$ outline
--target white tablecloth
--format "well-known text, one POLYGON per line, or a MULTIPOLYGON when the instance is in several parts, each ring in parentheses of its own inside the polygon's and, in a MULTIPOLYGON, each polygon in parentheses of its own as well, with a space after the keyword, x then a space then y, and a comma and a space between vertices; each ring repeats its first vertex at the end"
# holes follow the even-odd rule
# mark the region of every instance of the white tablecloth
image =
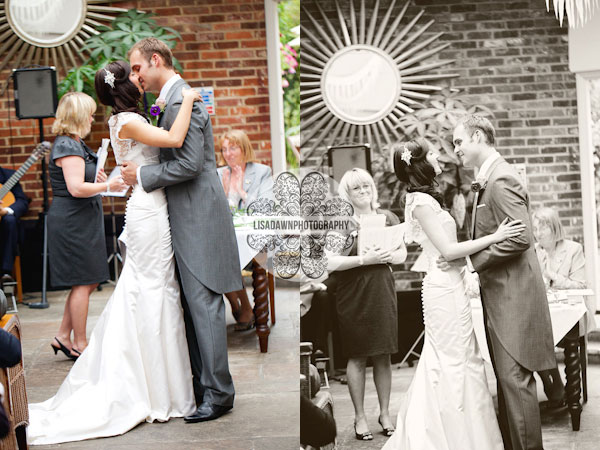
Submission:
POLYGON ((253 230, 248 228, 236 228, 235 231, 237 242, 238 250, 239 252, 240 266, 242 270, 259 252, 250 246, 247 242, 247 236, 252 233, 253 230))
MULTIPOLYGON (((553 336, 555 345, 572 329, 587 312, 583 296, 569 296, 567 301, 559 303, 550 303, 550 310, 552 325, 553 336)), ((480 299, 471 300, 473 325, 482 356, 487 362, 491 361, 486 339, 483 320, 483 311, 480 299)))

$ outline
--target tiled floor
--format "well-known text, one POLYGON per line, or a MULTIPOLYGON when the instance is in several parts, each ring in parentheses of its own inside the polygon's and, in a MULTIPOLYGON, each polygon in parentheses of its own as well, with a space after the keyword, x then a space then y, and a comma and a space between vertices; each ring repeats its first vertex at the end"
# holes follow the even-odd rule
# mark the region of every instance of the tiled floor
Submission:
MULTIPOLYGON (((571 431, 571 425, 569 415, 566 410, 556 414, 542 413, 542 428, 545 450, 597 450, 600 446, 600 365, 589 365, 588 370, 588 384, 589 392, 588 402, 584 405, 580 431, 576 432, 571 431)), ((347 387, 334 380, 329 387, 334 400, 334 408, 336 421, 338 429, 338 450, 369 450, 380 449, 388 438, 381 434, 381 429, 377 422, 379 412, 376 394, 372 377, 372 370, 368 368, 365 401, 365 409, 370 427, 374 435, 374 441, 363 442, 355 439, 353 428, 354 414, 347 387)), ((409 368, 405 365, 398 369, 398 365, 393 365, 392 395, 390 408, 395 420, 403 395, 407 390, 415 371, 415 367, 409 368)), ((495 394, 495 380, 490 366, 488 366, 488 380, 490 380, 490 390, 495 394)), ((538 401, 547 400, 541 388, 541 382, 538 382, 538 401)), ((564 366, 559 365, 559 369, 563 375, 564 366)))
MULTIPOLYGON (((276 289, 276 324, 271 330, 268 353, 261 355, 254 330, 246 332, 233 332, 234 321, 227 306, 229 362, 236 389, 236 402, 232 412, 215 421, 196 424, 185 424, 182 419, 175 419, 165 423, 141 424, 123 436, 35 448, 94 449, 161 449, 270 450, 297 449, 299 440, 299 338, 298 291, 296 286, 276 289)), ((19 317, 22 324, 24 357, 28 398, 30 402, 43 401, 54 394, 73 363, 61 354, 55 356, 49 346, 50 342, 60 323, 67 291, 57 291, 48 293, 50 308, 42 310, 19 306, 19 317)), ((91 299, 88 320, 88 335, 93 328, 107 300, 112 292, 112 286, 106 284, 101 292, 94 292, 91 299)), ((28 301, 39 301, 39 295, 28 295, 28 301)))

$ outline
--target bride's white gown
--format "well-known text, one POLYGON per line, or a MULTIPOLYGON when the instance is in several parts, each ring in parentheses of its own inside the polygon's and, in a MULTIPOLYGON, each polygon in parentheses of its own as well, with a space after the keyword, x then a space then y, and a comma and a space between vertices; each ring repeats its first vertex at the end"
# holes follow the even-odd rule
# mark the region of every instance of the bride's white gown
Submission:
POLYGON ((423 249, 429 264, 429 269, 423 281, 422 296, 425 330, 424 345, 412 383, 402 401, 397 420, 396 433, 385 443, 384 450, 498 450, 504 449, 494 409, 492 397, 489 391, 483 363, 473 330, 470 303, 466 295, 462 270, 455 268, 445 272, 436 268, 436 261, 440 254, 413 217, 413 209, 419 205, 427 205, 433 209, 450 242, 457 242, 455 222, 448 212, 442 209, 436 200, 424 193, 408 193, 406 199, 406 242, 417 242, 423 249))
MULTIPOLYGON (((142 422, 162 421, 190 414, 195 408, 191 371, 178 283, 175 276, 174 263, 166 198, 162 189, 147 193, 136 185, 127 203, 126 213, 127 253, 124 266, 116 287, 91 335, 88 346, 75 363, 55 396, 42 403, 29 405, 30 423, 28 427, 28 443, 33 444, 50 444, 123 434, 142 422)), ((157 164, 159 149, 132 141, 118 139, 118 133, 122 125, 130 120, 146 120, 135 113, 120 113, 109 120, 112 144, 118 164, 130 160, 140 165, 157 164)))

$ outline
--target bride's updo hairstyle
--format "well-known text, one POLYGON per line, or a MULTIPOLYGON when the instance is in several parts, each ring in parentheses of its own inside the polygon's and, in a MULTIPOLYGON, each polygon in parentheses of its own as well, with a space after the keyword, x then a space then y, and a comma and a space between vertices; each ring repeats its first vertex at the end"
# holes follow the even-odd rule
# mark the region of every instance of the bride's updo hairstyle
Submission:
POLYGON ((95 76, 95 88, 98 98, 103 105, 112 107, 112 114, 116 114, 122 112, 134 112, 141 113, 138 106, 141 95, 137 87, 129 78, 131 67, 126 61, 117 61, 108 64, 102 69, 98 70, 95 76))
POLYGON ((427 161, 426 157, 430 150, 426 141, 422 139, 416 139, 405 143, 393 144, 391 148, 391 154, 394 172, 399 180, 407 184, 407 188, 408 192, 422 192, 430 195, 438 201, 444 207, 444 202, 442 194, 434 188, 437 183, 435 180, 435 170, 431 164, 427 161))

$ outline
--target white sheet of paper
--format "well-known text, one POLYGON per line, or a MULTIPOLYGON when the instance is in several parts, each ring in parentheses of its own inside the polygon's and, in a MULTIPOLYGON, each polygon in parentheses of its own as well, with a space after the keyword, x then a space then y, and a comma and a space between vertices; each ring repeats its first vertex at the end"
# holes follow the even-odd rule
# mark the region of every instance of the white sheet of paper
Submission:
POLYGON ((385 251, 395 251, 404 243, 405 223, 387 227, 362 227, 359 229, 358 242, 358 250, 361 255, 365 253, 365 249, 374 246, 376 246, 385 251))
POLYGON ((410 269, 410 271, 417 272, 427 272, 429 263, 427 256, 422 252, 421 252, 410 269))
MULTIPOLYGON (((125 197, 126 194, 129 189, 128 185, 124 190, 120 191, 112 192, 114 191, 108 192, 102 192, 101 194, 102 196, 117 197, 125 197)), ((114 178, 121 175, 121 166, 116 166, 112 171, 108 177, 108 181, 112 180, 114 178)))
POLYGON ((110 143, 110 139, 104 138, 102 140, 102 144, 97 153, 98 158, 97 163, 94 181, 95 183, 100 169, 104 168, 108 154, 108 146, 110 143))
POLYGON ((376 214, 374 215, 361 215, 359 218, 359 222, 360 228, 381 228, 385 227, 386 216, 382 214, 376 214))
POLYGON ((591 289, 567 289, 565 290, 561 290, 568 296, 593 296, 595 292, 591 289))

